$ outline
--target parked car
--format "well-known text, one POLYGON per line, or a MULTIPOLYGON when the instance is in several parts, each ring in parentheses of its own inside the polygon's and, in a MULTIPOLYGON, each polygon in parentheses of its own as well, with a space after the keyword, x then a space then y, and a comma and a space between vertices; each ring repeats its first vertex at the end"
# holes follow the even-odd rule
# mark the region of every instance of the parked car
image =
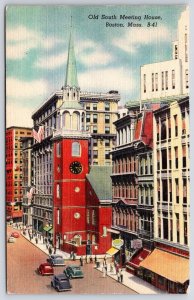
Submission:
POLYGON ((18 238, 20 237, 18 236, 20 236, 18 232, 12 232, 11 235, 11 237, 18 238))
POLYGON ((53 266, 55 266, 60 265, 65 266, 64 258, 60 255, 54 255, 56 254, 52 255, 47 259, 47 262, 51 264, 53 266))
POLYGON ((68 265, 64 271, 64 275, 65 273, 66 275, 69 279, 74 278, 83 278, 84 276, 84 275, 80 267, 81 266, 75 265, 69 265, 69 267, 68 265))
POLYGON ((55 275, 52 280, 51 283, 51 287, 55 288, 58 292, 61 291, 65 291, 70 290, 72 289, 72 285, 71 285, 68 277, 64 274, 58 274, 60 275, 55 275))
POLYGON ((15 243, 15 238, 11 236, 8 238, 8 242, 11 243, 15 243))
POLYGON ((38 273, 42 275, 42 276, 45 275, 54 275, 54 270, 52 266, 48 263, 42 263, 37 269, 38 273))

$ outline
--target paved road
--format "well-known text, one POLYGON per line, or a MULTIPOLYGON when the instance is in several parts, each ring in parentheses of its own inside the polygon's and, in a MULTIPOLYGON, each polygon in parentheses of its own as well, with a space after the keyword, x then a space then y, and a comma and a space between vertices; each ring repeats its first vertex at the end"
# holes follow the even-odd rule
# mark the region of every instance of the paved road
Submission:
MULTIPOLYGON (((45 262, 48 256, 22 236, 16 240, 16 243, 7 243, 7 290, 9 294, 56 294, 57 292, 50 287, 51 276, 41 276, 37 274, 36 270, 40 263, 45 262)), ((85 264, 83 267, 84 279, 72 279, 72 291, 65 292, 65 294, 136 294, 134 291, 122 285, 109 277, 103 278, 102 273, 95 269, 93 264, 85 264)), ((55 274, 63 273, 64 267, 55 267, 55 274)), ((8 226, 8 235, 14 230, 8 226)))

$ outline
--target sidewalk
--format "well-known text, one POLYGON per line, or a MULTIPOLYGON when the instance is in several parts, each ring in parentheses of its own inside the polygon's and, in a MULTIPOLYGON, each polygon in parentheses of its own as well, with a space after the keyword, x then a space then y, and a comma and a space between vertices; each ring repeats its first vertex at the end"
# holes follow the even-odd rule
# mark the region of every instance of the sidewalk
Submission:
MULTIPOLYGON (((131 274, 126 271, 124 270, 126 269, 122 269, 123 276, 123 280, 122 284, 138 293, 139 294, 162 294, 167 293, 153 286, 147 282, 138 277, 131 274)), ((108 270, 107 275, 117 281, 117 277, 116 272, 112 273, 109 271, 108 270)), ((102 266, 96 269, 100 271, 102 272, 102 266)))
MULTIPOLYGON (((122 284, 138 293, 139 294, 164 294, 165 292, 160 290, 143 280, 138 277, 126 272, 124 268, 122 271, 123 275, 123 282, 122 284)), ((47 247, 46 249, 46 244, 44 244, 42 239, 38 240, 38 244, 37 245, 34 237, 31 241, 30 240, 28 234, 24 235, 21 230, 21 235, 33 244, 46 254, 49 256, 49 253, 47 247)), ((69 260, 70 258, 70 254, 62 251, 58 249, 56 249, 56 254, 58 254, 62 256, 65 260, 69 260)), ((107 275, 117 281, 117 277, 116 272, 112 273, 110 271, 110 266, 108 263, 108 270, 107 275)), ((98 259, 103 259, 105 255, 97 255, 98 259)), ((101 272, 102 272, 102 263, 99 268, 95 269, 101 272)), ((76 260, 79 260, 80 256, 76 256, 76 260)))

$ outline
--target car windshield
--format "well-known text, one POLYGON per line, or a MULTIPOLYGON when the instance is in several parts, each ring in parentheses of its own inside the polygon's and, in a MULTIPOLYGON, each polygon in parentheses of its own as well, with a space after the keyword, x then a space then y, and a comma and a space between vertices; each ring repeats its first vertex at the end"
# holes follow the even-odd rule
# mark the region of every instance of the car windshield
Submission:
POLYGON ((49 266, 45 266, 45 269, 49 269, 49 271, 51 267, 49 266))
POLYGON ((74 267, 73 270, 78 271, 80 271, 80 268, 78 267, 74 267))

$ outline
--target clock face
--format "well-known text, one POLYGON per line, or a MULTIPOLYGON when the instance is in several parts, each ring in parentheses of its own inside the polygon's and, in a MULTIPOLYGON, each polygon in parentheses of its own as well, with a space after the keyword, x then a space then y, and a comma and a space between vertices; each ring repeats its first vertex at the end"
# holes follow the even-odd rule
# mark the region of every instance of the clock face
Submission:
POLYGON ((77 174, 81 173, 82 170, 82 166, 80 162, 75 161, 71 163, 70 166, 70 170, 73 174, 77 174))

